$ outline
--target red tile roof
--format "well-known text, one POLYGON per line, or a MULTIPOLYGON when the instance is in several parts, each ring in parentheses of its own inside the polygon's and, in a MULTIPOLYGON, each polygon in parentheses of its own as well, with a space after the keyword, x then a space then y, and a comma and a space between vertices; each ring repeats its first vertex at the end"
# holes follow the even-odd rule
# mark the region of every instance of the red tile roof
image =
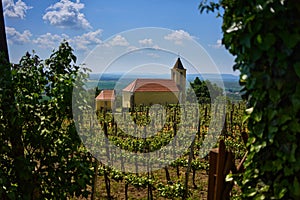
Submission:
POLYGON ((173 80, 165 79, 137 79, 131 83, 125 88, 124 87, 123 91, 132 92, 170 92, 168 91, 174 92, 178 92, 179 90, 176 84, 173 80))
POLYGON ((102 90, 98 96, 97 95, 96 100, 104 100, 111 101, 115 100, 115 91, 113 90, 102 90))

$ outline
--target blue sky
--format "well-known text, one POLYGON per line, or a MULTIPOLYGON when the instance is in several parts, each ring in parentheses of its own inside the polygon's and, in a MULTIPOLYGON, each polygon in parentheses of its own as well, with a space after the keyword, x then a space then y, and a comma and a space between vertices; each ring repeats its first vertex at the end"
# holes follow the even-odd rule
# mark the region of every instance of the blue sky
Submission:
MULTIPOLYGON (((233 72, 232 67, 234 58, 229 54, 221 44, 221 18, 216 18, 215 14, 200 14, 198 8, 200 0, 190 0, 186 1, 180 0, 114 0, 110 1, 106 0, 46 0, 2 0, 11 62, 17 63, 25 52, 34 50, 42 59, 47 58, 63 39, 68 40, 73 48, 75 53, 78 58, 78 64, 83 63, 95 65, 96 61, 90 60, 96 57, 104 57, 106 49, 104 47, 110 48, 114 47, 129 50, 133 50, 138 47, 132 43, 138 42, 140 46, 148 46, 154 49, 159 50, 164 40, 168 40, 170 45, 173 43, 174 49, 179 55, 184 55, 183 44, 190 45, 185 41, 191 41, 196 42, 201 45, 203 49, 211 58, 221 73, 238 74, 238 72, 233 72), (134 36, 140 32, 131 31, 136 29, 140 30, 144 27, 158 27, 163 33, 166 29, 165 35, 158 39, 156 34, 145 34, 144 38, 135 39, 134 36), (102 47, 98 51, 96 47, 102 47)), ((210 64, 203 60, 200 65, 210 68, 210 64)), ((97 72, 96 66, 89 66, 93 71, 97 72)), ((147 52, 153 56, 155 52, 147 52)), ((177 57, 173 55, 173 61, 177 57)), ((166 64, 162 60, 160 64, 166 64)), ((158 54, 165 54, 160 51, 158 54)), ((145 31, 152 30, 146 28, 145 31)), ((194 49, 190 49, 191 54, 194 49)))

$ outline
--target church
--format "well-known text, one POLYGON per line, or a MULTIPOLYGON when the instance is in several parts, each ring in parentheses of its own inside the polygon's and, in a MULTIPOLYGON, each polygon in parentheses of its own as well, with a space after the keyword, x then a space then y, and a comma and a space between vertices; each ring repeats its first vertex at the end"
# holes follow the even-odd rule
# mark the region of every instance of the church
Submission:
POLYGON ((166 105, 167 104, 176 104, 185 100, 186 78, 186 70, 184 67, 179 57, 171 70, 171 79, 137 79, 132 82, 122 90, 122 108, 132 108, 139 105, 150 106, 156 104, 166 105))

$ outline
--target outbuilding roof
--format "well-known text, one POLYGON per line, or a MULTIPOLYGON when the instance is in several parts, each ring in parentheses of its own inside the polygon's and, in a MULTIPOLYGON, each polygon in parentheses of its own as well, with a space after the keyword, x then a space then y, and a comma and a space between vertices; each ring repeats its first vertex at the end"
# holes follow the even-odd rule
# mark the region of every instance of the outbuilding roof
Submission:
POLYGON ((115 100, 115 91, 113 90, 102 90, 98 96, 97 95, 96 100, 111 101, 115 100))

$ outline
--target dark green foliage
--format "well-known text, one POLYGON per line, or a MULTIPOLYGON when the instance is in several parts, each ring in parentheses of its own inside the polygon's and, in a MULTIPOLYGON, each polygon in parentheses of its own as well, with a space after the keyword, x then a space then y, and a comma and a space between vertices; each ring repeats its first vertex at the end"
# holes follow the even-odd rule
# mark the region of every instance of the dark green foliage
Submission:
POLYGON ((273 1, 255 0, 250 1, 238 0, 221 0, 217 3, 208 4, 204 0, 200 6, 200 10, 213 11, 222 7, 223 26, 222 24, 223 36, 222 41, 226 48, 236 57, 234 68, 240 70, 241 74, 240 82, 243 86, 244 98, 248 101, 249 107, 247 114, 249 122, 249 138, 247 146, 249 153, 245 165, 246 170, 241 183, 243 198, 252 199, 300 199, 300 121, 300 19, 300 3, 295 0, 277 0, 273 1))
POLYGON ((98 88, 100 87, 94 87, 96 88, 92 91, 95 91, 95 98, 100 94, 101 90, 101 89, 98 88))
MULTIPOLYGON (((12 133, 5 129, 6 123, 3 119, 3 114, 1 109, 1 137, 0 144, 1 148, 0 187, 0 197, 4 199, 65 199, 69 196, 78 196, 82 195, 87 197, 89 193, 87 189, 91 184, 93 171, 90 169, 92 165, 91 157, 82 146, 81 141, 77 134, 73 120, 72 113, 72 92, 74 86, 80 87, 80 84, 75 86, 75 78, 86 76, 84 71, 74 64, 76 59, 72 52, 73 51, 67 42, 63 42, 57 50, 43 63, 38 56, 27 53, 21 60, 18 65, 13 65, 11 69, 11 76, 1 78, 2 85, 12 77, 12 90, 4 87, 1 91, 2 98, 6 91, 13 91, 17 108, 16 118, 6 119, 13 120, 16 130, 20 130, 24 157, 20 160, 11 153, 12 151, 11 145, 13 138, 8 136, 12 133), (26 185, 19 181, 20 177, 24 180, 28 180, 26 185), (17 176, 19 171, 22 176, 17 176)), ((5 105, 6 102, 1 101, 1 108, 5 105)))
POLYGON ((191 95, 192 93, 193 92, 194 92, 196 97, 197 97, 198 103, 209 103, 217 97, 222 95, 223 90, 214 83, 213 85, 209 80, 203 81, 201 81, 197 76, 194 81, 190 83, 191 87, 187 92, 187 100, 189 101, 193 101, 193 99, 188 99, 191 98, 195 95, 191 95))

